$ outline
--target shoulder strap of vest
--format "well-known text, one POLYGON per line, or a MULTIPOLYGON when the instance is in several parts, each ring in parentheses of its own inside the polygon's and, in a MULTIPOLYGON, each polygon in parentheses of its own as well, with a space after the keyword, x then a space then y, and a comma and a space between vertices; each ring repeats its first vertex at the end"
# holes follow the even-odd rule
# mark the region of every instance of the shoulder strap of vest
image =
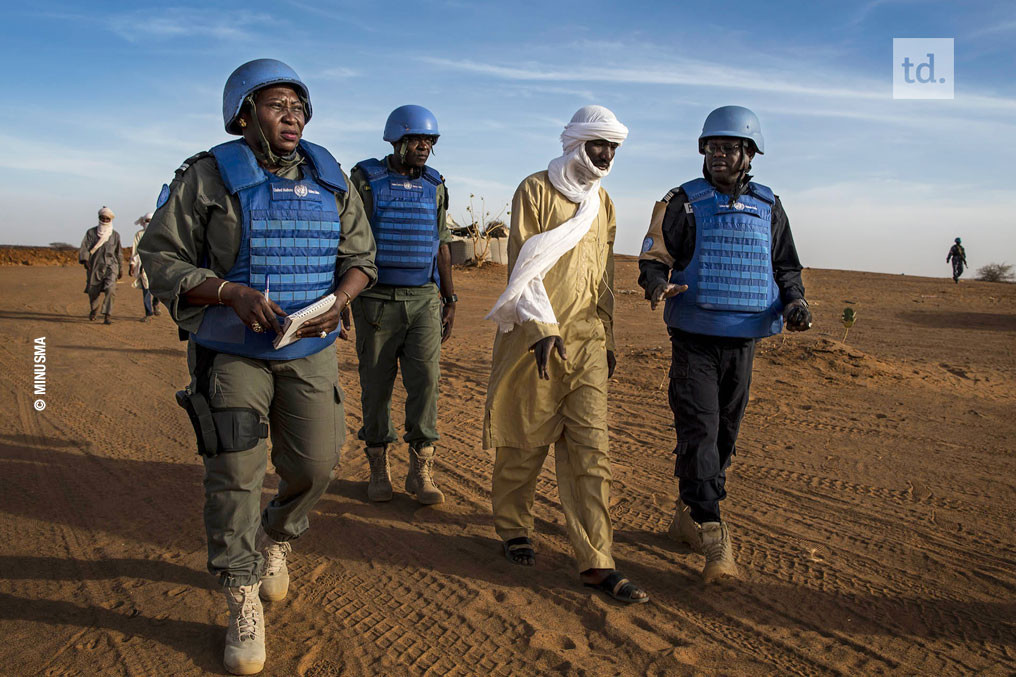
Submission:
POLYGON ((346 181, 343 175, 339 164, 328 150, 321 146, 301 139, 300 147, 309 159, 317 180, 333 190, 345 193, 348 189, 346 181))
POLYGON ((427 180, 436 186, 440 186, 443 181, 441 174, 436 170, 429 166, 425 166, 422 176, 427 180))
POLYGON ((749 182, 748 187, 748 191, 755 197, 771 205, 775 205, 775 196, 772 190, 767 186, 753 182, 749 182))
POLYGON ((362 171, 369 182, 373 182, 384 176, 387 172, 383 162, 375 158, 369 158, 359 162, 354 168, 358 168, 362 171))
POLYGON ((259 184, 267 180, 266 173, 260 168, 253 153, 244 140, 239 139, 215 146, 210 151, 216 160, 221 177, 230 193, 235 194, 242 190, 259 184))
POLYGON ((709 182, 702 178, 699 178, 685 183, 680 186, 684 191, 688 198, 689 203, 697 202, 712 196, 715 192, 715 189, 709 182))

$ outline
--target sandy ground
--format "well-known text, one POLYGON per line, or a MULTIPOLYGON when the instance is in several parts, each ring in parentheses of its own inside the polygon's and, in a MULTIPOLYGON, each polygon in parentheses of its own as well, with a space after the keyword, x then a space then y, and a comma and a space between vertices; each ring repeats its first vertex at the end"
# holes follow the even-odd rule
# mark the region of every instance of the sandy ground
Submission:
MULTIPOLYGON (((354 440, 348 440, 335 479, 290 559, 294 582, 288 600, 267 607, 269 661, 265 675, 428 675, 971 674, 1010 675, 1016 673, 1016 456, 1016 286, 819 270, 805 271, 816 322, 812 333, 765 340, 756 359, 755 383, 724 505, 744 581, 706 590, 700 582, 701 557, 679 551, 664 537, 676 491, 665 380, 670 351, 661 319, 635 292, 635 262, 619 262, 617 305, 618 370, 611 387, 610 419, 615 479, 612 504, 619 567, 651 591, 652 603, 626 609, 580 586, 563 529, 551 460, 544 470, 537 495, 538 565, 530 570, 512 566, 502 556, 488 516, 492 453, 480 448, 479 434, 493 328, 480 319, 503 287, 504 268, 457 272, 460 305, 455 334, 444 350, 438 479, 449 501, 438 508, 421 508, 400 492, 388 505, 365 502, 366 461, 354 440), (859 313, 845 345, 839 315, 847 304, 859 313)), ((121 284, 111 327, 88 322, 80 268, 0 267, 0 473, 0 673, 14 675, 193 675, 220 672, 225 605, 205 567, 201 471, 188 423, 171 396, 186 380, 184 351, 168 316, 142 325, 140 293, 121 284), (47 337, 47 409, 33 409, 32 339, 47 337)), ((357 374, 350 343, 338 346, 351 439, 360 423, 357 374)), ((398 489, 405 474, 405 450, 398 450, 393 468, 398 489)), ((265 501, 277 479, 266 479, 265 501)))

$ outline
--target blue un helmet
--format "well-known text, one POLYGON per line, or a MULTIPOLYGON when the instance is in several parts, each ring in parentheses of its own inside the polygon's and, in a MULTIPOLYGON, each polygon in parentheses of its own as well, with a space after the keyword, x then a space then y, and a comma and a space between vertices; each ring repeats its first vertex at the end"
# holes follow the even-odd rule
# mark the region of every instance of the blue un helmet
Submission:
POLYGON ((408 135, 423 135, 436 137, 440 136, 437 120, 431 111, 421 106, 415 105, 404 105, 392 111, 387 120, 384 131, 383 140, 394 143, 408 135))
POLYGON ((723 106, 712 111, 707 117, 704 123, 702 132, 699 138, 699 152, 703 153, 706 139, 712 137, 731 137, 747 139, 754 144, 755 149, 758 154, 764 154, 764 141, 758 117, 749 109, 739 106, 723 106))
POLYGON ((247 96, 267 86, 285 84, 293 85, 306 105, 306 121, 310 120, 312 113, 309 90, 292 68, 283 62, 272 59, 257 59, 239 66, 228 78, 223 91, 223 116, 226 133, 242 136, 242 130, 237 123, 243 103, 247 96))

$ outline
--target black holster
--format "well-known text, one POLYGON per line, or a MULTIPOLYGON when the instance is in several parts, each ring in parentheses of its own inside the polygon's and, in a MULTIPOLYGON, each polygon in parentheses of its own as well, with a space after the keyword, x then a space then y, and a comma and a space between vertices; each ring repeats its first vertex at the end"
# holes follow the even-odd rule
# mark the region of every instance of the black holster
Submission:
POLYGON ((214 457, 221 453, 245 451, 254 448, 260 440, 268 437, 268 425, 262 421, 258 412, 252 408, 232 407, 213 408, 209 404, 211 371, 216 352, 195 343, 196 355, 195 373, 197 390, 193 393, 189 388, 177 392, 175 396, 178 404, 187 412, 195 432, 199 456, 214 457))

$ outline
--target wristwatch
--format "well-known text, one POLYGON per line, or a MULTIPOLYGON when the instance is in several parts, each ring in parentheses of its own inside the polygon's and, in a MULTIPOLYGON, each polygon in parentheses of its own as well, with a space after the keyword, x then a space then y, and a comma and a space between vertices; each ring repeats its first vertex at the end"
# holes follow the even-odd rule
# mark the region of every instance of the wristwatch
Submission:
POLYGON ((457 295, 453 293, 451 296, 445 297, 441 297, 442 302, 444 305, 457 303, 458 299, 457 295))

